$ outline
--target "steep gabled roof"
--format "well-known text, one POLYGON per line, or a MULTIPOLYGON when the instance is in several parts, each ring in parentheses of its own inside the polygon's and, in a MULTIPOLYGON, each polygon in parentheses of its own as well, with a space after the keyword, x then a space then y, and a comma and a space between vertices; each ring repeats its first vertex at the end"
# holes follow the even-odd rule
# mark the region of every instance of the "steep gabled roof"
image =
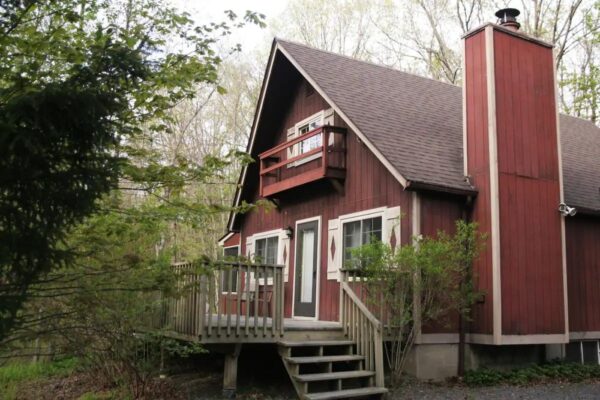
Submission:
POLYGON ((346 115, 364 135, 368 137, 381 153, 408 181, 463 191, 474 189, 464 181, 463 173, 462 136, 462 91, 459 87, 393 69, 277 39, 277 41, 346 115))
MULTIPOLYGON (((463 160, 462 88, 441 82, 294 43, 277 39, 278 43, 332 100, 410 184, 418 184, 461 191, 472 189, 464 180, 463 160)), ((560 114, 560 120, 565 199, 568 204, 590 211, 600 211, 600 129, 589 121, 560 114)))
MULTIPOLYGON (((279 39, 275 39, 265 77, 267 81, 275 54, 280 51, 334 108, 404 187, 427 188, 460 193, 469 193, 477 190, 464 180, 463 167, 462 89, 456 86, 382 66, 279 39)), ((600 212, 600 129, 590 122, 582 119, 560 115, 560 122, 565 200, 570 205, 592 212, 600 212)), ((251 152, 261 111, 261 103, 269 82, 264 82, 247 151, 251 152)), ((247 168, 240 177, 240 185, 244 184, 247 168)), ((235 200, 236 204, 240 203, 241 191, 239 188, 235 200)), ((230 218, 229 229, 233 229, 233 218, 230 218)))

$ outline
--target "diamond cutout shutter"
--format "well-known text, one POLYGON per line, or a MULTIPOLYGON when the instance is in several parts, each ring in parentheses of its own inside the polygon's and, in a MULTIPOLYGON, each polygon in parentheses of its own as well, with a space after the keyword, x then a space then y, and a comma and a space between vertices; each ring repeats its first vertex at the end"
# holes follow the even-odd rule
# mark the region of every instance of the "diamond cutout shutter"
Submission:
POLYGON ((327 280, 339 280, 340 275, 338 270, 342 267, 341 262, 341 256, 343 249, 341 241, 341 229, 339 219, 333 219, 328 221, 327 260, 327 280))

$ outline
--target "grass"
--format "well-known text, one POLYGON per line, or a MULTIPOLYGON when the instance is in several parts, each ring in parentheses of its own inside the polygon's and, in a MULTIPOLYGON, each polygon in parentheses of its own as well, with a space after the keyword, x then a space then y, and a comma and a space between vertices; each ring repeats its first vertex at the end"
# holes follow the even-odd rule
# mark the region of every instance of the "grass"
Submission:
POLYGON ((26 363, 24 362, 13 362, 0 367, 0 399, 5 400, 9 400, 15 397, 18 387, 21 383, 54 377, 68 376, 76 369, 79 364, 78 360, 73 358, 70 358, 51 362, 26 363))
POLYGON ((600 366, 596 365, 583 365, 574 363, 560 362, 552 362, 543 364, 517 368, 507 371, 501 371, 483 368, 478 370, 468 371, 465 375, 463 381, 467 386, 487 386, 504 384, 515 385, 522 385, 549 382, 576 382, 600 380, 600 366))

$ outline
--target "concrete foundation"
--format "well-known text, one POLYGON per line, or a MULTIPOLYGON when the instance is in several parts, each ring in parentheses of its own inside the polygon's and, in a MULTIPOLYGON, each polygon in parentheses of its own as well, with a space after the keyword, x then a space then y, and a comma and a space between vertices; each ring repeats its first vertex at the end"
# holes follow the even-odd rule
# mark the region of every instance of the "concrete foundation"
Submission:
POLYGON ((413 348, 408 357, 405 368, 406 372, 420 379, 437 381, 445 379, 452 376, 456 376, 458 369, 458 344, 416 344, 413 348))
MULTIPOLYGON (((556 348, 543 345, 528 345, 494 346, 488 345, 466 344, 465 349, 465 370, 486 368, 506 370, 517 367, 540 363, 551 357, 550 359, 560 358, 561 347, 556 348)), ((458 343, 445 343, 443 344, 416 344, 409 355, 405 368, 406 372, 422 380, 440 381, 457 375, 458 369, 458 343)))
POLYGON ((465 357, 466 369, 474 369, 485 368, 505 370, 534 364, 538 364, 546 360, 546 350, 545 345, 508 345, 498 346, 471 344, 466 346, 466 352, 465 357))

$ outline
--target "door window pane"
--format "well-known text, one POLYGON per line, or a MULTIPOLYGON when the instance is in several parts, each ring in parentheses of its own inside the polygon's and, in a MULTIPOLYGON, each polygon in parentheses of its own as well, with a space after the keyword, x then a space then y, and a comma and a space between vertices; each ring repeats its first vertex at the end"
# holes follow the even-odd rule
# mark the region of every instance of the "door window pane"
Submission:
POLYGON ((301 283, 301 292, 300 301, 304 303, 311 303, 313 296, 313 279, 314 257, 314 238, 315 232, 311 230, 304 230, 302 233, 302 263, 301 268, 302 272, 301 283))

